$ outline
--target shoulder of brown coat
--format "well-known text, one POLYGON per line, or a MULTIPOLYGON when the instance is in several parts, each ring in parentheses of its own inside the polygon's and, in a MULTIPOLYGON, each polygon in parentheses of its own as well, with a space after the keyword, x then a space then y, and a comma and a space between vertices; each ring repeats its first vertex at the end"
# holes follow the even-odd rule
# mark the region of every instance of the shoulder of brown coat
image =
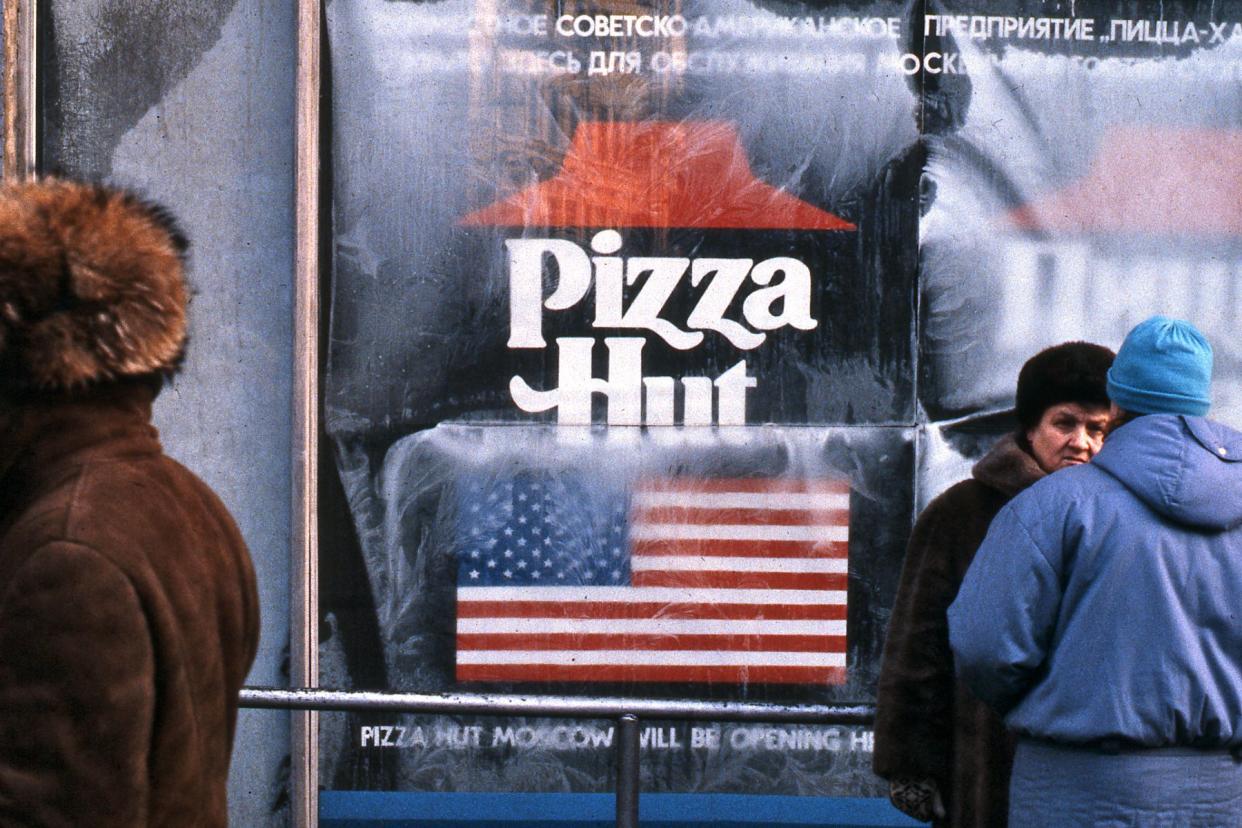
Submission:
POLYGON ((984 518, 989 522, 1010 498, 1010 496, 973 478, 969 478, 953 485, 933 499, 920 515, 919 520, 944 521, 959 523, 967 519, 984 518))

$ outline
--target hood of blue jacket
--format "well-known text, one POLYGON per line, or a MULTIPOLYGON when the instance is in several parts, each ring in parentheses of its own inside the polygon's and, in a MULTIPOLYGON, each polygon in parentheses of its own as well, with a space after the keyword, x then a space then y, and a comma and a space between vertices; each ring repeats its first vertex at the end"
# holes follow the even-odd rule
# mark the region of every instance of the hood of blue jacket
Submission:
POLYGON ((1201 417, 1178 415, 1148 415, 1137 418, 1111 434, 1092 463, 1115 477, 1149 507, 1166 518, 1188 526, 1214 532, 1242 525, 1242 433, 1201 417))

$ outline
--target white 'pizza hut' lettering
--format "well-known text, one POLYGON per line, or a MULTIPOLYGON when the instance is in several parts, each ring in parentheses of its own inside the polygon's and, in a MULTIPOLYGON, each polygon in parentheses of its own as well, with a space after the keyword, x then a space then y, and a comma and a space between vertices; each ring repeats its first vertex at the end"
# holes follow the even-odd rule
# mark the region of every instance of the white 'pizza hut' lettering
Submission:
POLYGON ((592 255, 572 241, 557 239, 514 239, 504 242, 509 253, 510 301, 510 349, 547 348, 542 332, 544 311, 563 311, 577 306, 595 285, 595 329, 645 329, 676 350, 689 350, 703 343, 705 330, 717 333, 741 350, 751 350, 764 343, 768 332, 790 327, 806 332, 818 325, 811 313, 811 272, 805 264, 791 257, 775 257, 755 263, 752 259, 629 257, 614 256, 623 244, 617 230, 602 230, 591 239, 592 255), (660 315, 687 277, 692 288, 705 283, 702 294, 682 326, 660 315), (759 286, 742 301, 742 317, 747 325, 724 316, 747 282, 759 286), (545 296, 543 274, 547 258, 555 262, 558 275, 556 287, 545 296), (628 307, 624 306, 624 287, 639 287, 628 307), (784 276, 773 283, 777 273, 784 276))

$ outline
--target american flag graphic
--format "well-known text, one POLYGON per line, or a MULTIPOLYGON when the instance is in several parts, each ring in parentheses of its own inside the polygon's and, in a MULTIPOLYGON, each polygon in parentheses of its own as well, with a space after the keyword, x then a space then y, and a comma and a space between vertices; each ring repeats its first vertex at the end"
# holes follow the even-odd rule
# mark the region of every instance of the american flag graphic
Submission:
POLYGON ((844 482, 786 479, 669 479, 640 481, 629 493, 592 485, 571 475, 528 473, 502 479, 461 481, 459 490, 456 674, 459 681, 682 682, 833 684, 845 681, 849 488, 844 482))

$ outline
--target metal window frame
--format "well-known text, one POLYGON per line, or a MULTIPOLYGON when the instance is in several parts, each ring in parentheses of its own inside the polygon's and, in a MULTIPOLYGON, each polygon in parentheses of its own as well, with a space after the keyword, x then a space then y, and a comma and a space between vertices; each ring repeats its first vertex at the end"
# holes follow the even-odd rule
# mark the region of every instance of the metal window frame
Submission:
POLYGON ((382 711, 406 713, 474 714, 487 716, 520 715, 614 719, 617 723, 617 825, 622 828, 637 828, 639 808, 639 719, 806 724, 871 725, 876 711, 872 704, 788 705, 681 700, 569 697, 545 695, 514 696, 460 693, 437 694, 330 690, 318 688, 318 505, 317 500, 319 431, 320 211, 325 194, 320 192, 320 135, 322 0, 298 0, 295 126, 295 333, 293 514, 291 600, 291 679, 297 687, 286 689, 247 687, 241 692, 242 707, 291 710, 292 743, 292 823, 299 828, 318 828, 318 711, 382 711))
MULTIPOLYGON (((295 243, 293 433, 290 617, 291 682, 311 689, 318 685, 318 505, 317 501, 319 412, 319 240, 320 182, 321 0, 298 0, 296 26, 295 109, 295 243)), ((291 714, 291 823, 298 828, 318 827, 318 714, 311 708, 297 708, 291 714)))
POLYGON ((37 25, 36 0, 3 0, 4 42, 3 79, 3 161, 0 177, 6 182, 30 178, 35 174, 37 163, 36 53, 37 49, 37 25))

